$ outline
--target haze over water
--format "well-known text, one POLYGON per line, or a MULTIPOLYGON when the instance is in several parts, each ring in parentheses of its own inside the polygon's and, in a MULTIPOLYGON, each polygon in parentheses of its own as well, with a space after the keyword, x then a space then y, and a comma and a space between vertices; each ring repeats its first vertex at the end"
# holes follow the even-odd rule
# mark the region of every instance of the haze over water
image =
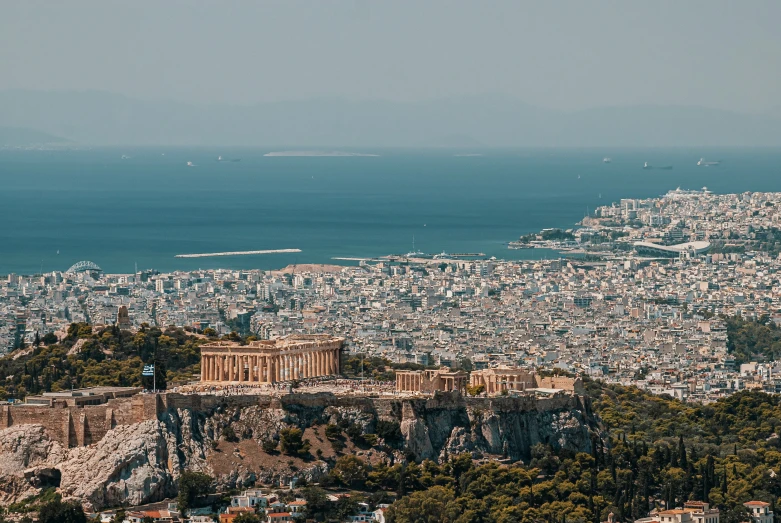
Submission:
POLYGON ((518 150, 364 150, 378 157, 263 157, 270 149, 240 149, 147 148, 40 151, 2 150, 0 158, 0 274, 64 270, 77 261, 90 259, 112 274, 150 268, 166 272, 201 268, 272 269, 295 263, 335 263, 332 257, 369 257, 410 252, 414 235, 416 248, 424 252, 481 252, 503 259, 553 257, 552 251, 507 250, 506 242, 546 227, 572 227, 588 210, 624 198, 655 197, 677 187, 694 190, 706 186, 714 192, 781 191, 781 149, 518 150), (298 248, 302 253, 189 259, 174 259, 175 254, 298 248), (696 167, 699 157, 723 162, 717 167, 696 167), (674 170, 642 170, 643 161, 657 166, 674 165, 674 170), (217 162, 216 157, 241 158, 241 162, 217 162), (601 163, 604 156, 612 157, 612 164, 601 163), (480 152, 484 156, 454 156, 480 152))

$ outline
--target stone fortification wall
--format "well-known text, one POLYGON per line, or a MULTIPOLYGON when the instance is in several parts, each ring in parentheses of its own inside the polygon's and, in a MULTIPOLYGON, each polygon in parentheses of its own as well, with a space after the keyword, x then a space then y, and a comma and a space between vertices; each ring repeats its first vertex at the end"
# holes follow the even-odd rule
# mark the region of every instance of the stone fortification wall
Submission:
POLYGON ((101 440, 109 430, 119 425, 128 425, 149 419, 155 419, 163 409, 155 406, 155 397, 151 395, 137 395, 132 397, 112 399, 102 405, 70 406, 62 402, 56 402, 52 405, 8 405, 0 406, 0 429, 22 425, 39 425, 43 427, 50 438, 67 447, 85 446, 101 440))
POLYGON ((546 398, 537 398, 532 395, 470 398, 457 392, 445 393, 438 392, 434 396, 415 398, 374 398, 363 396, 336 396, 329 393, 307 394, 290 394, 279 397, 260 395, 223 396, 169 393, 157 394, 139 394, 129 398, 111 399, 106 404, 77 407, 60 404, 49 406, 20 405, 0 407, 0 429, 21 425, 41 425, 52 439, 67 447, 85 446, 100 441, 110 429, 120 425, 129 425, 159 418, 167 411, 185 410, 208 415, 219 407, 277 409, 293 412, 322 412, 328 408, 346 409, 374 416, 378 419, 399 420, 417 418, 438 412, 458 413, 457 417, 464 417, 467 410, 499 413, 506 412, 540 412, 580 407, 580 401, 576 395, 562 393, 546 398))

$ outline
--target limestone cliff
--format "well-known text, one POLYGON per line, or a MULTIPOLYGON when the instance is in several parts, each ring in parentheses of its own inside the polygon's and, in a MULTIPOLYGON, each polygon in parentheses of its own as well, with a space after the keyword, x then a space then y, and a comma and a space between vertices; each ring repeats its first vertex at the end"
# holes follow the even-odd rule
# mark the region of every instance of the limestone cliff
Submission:
POLYGON ((575 452, 590 451, 593 438, 600 435, 597 422, 578 396, 562 396, 549 400, 510 397, 466 399, 457 394, 441 394, 429 399, 392 399, 344 398, 322 395, 289 395, 279 399, 259 398, 254 402, 225 399, 208 409, 167 408, 157 418, 110 429, 101 440, 88 446, 66 449, 51 439, 40 425, 19 425, 0 431, 0 502, 7 503, 32 495, 47 485, 58 485, 64 497, 77 497, 94 509, 127 504, 141 504, 176 495, 176 481, 183 470, 197 470, 212 475, 221 487, 243 487, 258 481, 265 483, 286 483, 297 476, 316 481, 326 474, 337 453, 324 435, 324 424, 358 427, 363 434, 375 433, 379 420, 398 424, 402 437, 397 441, 380 441, 372 448, 358 448, 348 439, 346 450, 374 463, 411 459, 443 459, 463 451, 518 460, 529 459, 531 447, 538 442, 575 452), (307 461, 262 451, 262 441, 278 440, 281 428, 300 427, 313 445, 312 452, 319 457, 307 461), (224 431, 229 425, 239 441, 225 442, 224 431))

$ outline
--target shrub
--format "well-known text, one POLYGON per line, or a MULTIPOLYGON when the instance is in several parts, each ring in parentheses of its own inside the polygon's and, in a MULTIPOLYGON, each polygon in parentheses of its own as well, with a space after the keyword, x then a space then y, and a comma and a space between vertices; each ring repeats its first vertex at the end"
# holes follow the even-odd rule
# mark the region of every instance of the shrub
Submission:
POLYGON ((231 426, 227 426, 222 429, 221 434, 222 438, 226 441, 231 442, 238 442, 239 440, 235 432, 231 426))
POLYGON ((262 447, 263 451, 267 453, 271 453, 276 452, 278 444, 274 439, 266 439, 262 441, 262 447))
POLYGON ((342 434, 341 428, 336 425, 330 424, 326 426, 325 431, 326 438, 330 440, 334 440, 339 438, 342 434))
POLYGON ((303 432, 297 428, 288 428, 280 430, 280 449, 284 454, 292 456, 306 457, 309 453, 311 446, 309 439, 303 439, 303 432))

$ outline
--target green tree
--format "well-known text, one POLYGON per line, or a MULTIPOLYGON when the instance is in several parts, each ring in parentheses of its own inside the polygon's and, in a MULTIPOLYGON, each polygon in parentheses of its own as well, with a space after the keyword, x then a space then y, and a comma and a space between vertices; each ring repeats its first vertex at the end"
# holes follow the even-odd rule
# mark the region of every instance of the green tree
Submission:
POLYGON ((116 512, 112 519, 112 523, 123 523, 126 517, 126 513, 125 509, 121 508, 116 511, 116 512))
POLYGON ((481 384, 479 385, 467 385, 466 388, 467 393, 472 396, 477 396, 481 394, 485 391, 485 386, 481 384))
POLYGON ((305 457, 309 455, 311 444, 308 439, 303 439, 303 432, 297 428, 287 428, 280 431, 280 449, 282 453, 292 456, 305 457))
POLYGON ((75 501, 62 502, 59 498, 41 505, 39 509, 38 523, 86 523, 86 517, 81 504, 75 501))
POLYGON ((334 440, 340 438, 342 434, 341 428, 337 425, 332 424, 328 424, 325 428, 325 433, 326 437, 330 440, 334 440))
MULTIPOLYGON (((439 486, 434 486, 424 491, 416 492, 397 501, 388 510, 386 516, 387 523, 454 523, 462 511, 455 503, 454 492, 450 489, 439 486)), ((462 521, 468 521, 472 518, 466 518, 462 521)))
POLYGON ((240 441, 234 430, 230 425, 226 425, 221 431, 221 437, 226 441, 231 442, 235 442, 233 443, 240 441))
POLYGON ((307 519, 313 519, 320 518, 325 519, 325 517, 332 508, 331 503, 327 496, 326 492, 321 488, 313 486, 302 488, 301 495, 307 502, 303 516, 307 519))
POLYGON ((185 514, 188 509, 192 507, 197 498, 210 492, 212 478, 206 474, 199 472, 184 471, 180 476, 178 482, 178 492, 177 503, 180 513, 185 514))
POLYGON ((363 460, 353 455, 346 455, 338 458, 331 472, 333 476, 346 485, 354 488, 366 481, 368 472, 368 466, 363 460))

